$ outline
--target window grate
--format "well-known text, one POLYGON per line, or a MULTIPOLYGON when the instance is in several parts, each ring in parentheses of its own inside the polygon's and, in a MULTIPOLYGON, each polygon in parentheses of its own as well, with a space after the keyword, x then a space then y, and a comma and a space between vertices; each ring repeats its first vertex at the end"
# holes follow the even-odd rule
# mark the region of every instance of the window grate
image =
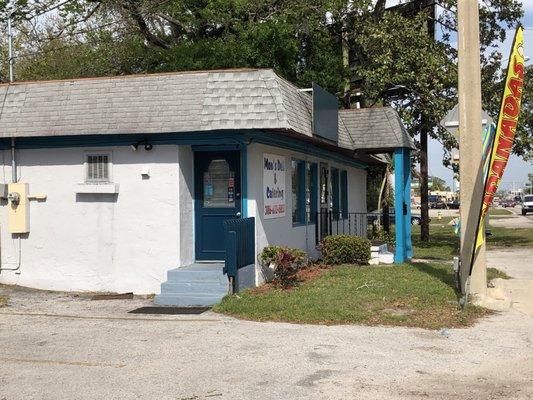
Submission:
POLYGON ((93 154, 91 155, 87 155, 87 171, 86 182, 110 182, 109 169, 109 155, 105 154, 93 154))

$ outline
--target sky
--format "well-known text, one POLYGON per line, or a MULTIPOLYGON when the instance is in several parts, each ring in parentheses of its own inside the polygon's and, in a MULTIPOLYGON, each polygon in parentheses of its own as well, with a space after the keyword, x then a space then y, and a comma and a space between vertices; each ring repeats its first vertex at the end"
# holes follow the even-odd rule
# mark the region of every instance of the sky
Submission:
MULTIPOLYGON (((504 174, 500 187, 506 189, 521 188, 528 180, 528 173, 533 173, 533 163, 525 161, 518 157, 513 155, 510 159, 504 174)), ((453 174, 451 170, 446 168, 442 165, 443 152, 442 145, 437 141, 431 139, 428 146, 429 174, 437 176, 447 181, 451 188, 453 174)), ((532 58, 528 63, 533 63, 533 0, 523 0, 525 15, 522 22, 525 29, 524 36, 525 55, 532 58)), ((507 58, 511 48, 514 31, 508 31, 506 41, 500 45, 503 60, 507 58)))

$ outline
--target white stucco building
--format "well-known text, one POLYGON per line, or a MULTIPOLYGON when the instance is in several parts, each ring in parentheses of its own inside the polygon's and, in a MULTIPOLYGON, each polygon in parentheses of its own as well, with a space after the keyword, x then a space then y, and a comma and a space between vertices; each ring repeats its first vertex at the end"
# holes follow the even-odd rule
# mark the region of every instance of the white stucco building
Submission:
MULTIPOLYGON (((225 260, 224 220, 254 216, 254 255, 269 243, 298 247, 316 257, 317 213, 332 210, 336 222, 349 223, 348 213, 366 213, 366 166, 384 162, 363 150, 380 148, 385 152, 398 147, 413 147, 393 109, 381 109, 380 116, 368 119, 368 112, 360 110, 338 112, 335 98, 316 86, 313 92, 304 92, 268 70, 235 70, 8 84, 0 86, 0 129, 3 167, 0 230, 0 282, 49 290, 160 293, 162 283, 168 280, 162 304, 208 304, 216 299, 206 295, 210 288, 190 292, 189 288, 215 270, 221 291, 226 287, 219 262, 225 260), (374 143, 361 143, 361 129, 375 130, 374 143), (393 144, 378 142, 389 136, 393 144)), ((264 278, 257 262, 247 268, 246 283, 258 283, 264 278)))

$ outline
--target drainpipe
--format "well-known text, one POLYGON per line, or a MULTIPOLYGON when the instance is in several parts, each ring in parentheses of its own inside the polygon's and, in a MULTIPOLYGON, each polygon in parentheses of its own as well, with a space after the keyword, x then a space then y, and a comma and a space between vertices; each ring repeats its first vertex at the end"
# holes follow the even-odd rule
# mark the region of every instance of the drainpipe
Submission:
POLYGON ((18 179, 17 174, 16 152, 15 147, 15 137, 11 138, 11 146, 12 166, 12 183, 17 183, 18 179))
MULTIPOLYGON (((16 183, 18 181, 16 157, 15 138, 11 138, 11 145, 12 167, 12 183, 16 183)), ((0 245, 0 273, 3 271, 18 271, 15 273, 19 274, 21 266, 21 237, 22 236, 18 235, 18 245, 19 243, 18 252, 18 257, 17 266, 14 268, 2 268, 2 261, 1 254, 2 256, 1 247, 1 242, 0 245)))

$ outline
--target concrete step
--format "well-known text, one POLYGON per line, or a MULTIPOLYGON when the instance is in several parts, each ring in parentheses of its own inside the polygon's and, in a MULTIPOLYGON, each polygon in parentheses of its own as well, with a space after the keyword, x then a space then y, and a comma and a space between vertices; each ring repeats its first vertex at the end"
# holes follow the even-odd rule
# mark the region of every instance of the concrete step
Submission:
POLYGON ((224 284, 217 282, 188 281, 186 282, 170 281, 161 284, 161 293, 214 293, 218 294, 221 293, 225 294, 228 293, 229 287, 227 280, 224 284))
POLYGON ((227 281, 227 277, 222 273, 222 270, 215 269, 211 270, 192 270, 185 268, 179 268, 177 269, 169 270, 167 273, 167 280, 170 281, 180 282, 187 281, 217 282, 222 282, 227 281))
POLYGON ((197 263, 192 265, 180 268, 172 269, 167 272, 167 282, 162 283, 161 288, 161 294, 157 295, 154 301, 156 305, 189 307, 198 306, 211 306, 218 303, 229 292, 229 285, 227 276, 222 273, 223 264, 217 263, 197 263))
POLYGON ((164 294, 156 295, 154 301, 156 305, 167 306, 187 307, 202 306, 213 306, 221 301, 225 294, 216 295, 203 293, 205 294, 164 294))

